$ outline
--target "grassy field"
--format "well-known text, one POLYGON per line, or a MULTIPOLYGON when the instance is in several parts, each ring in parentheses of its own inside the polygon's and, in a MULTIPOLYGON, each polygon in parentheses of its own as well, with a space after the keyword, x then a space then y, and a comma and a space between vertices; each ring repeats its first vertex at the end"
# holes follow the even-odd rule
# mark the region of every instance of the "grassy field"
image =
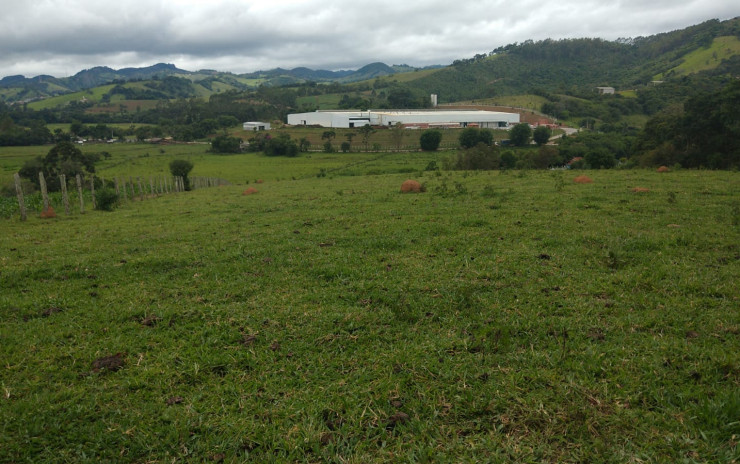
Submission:
MULTIPOLYGON (((52 219, 0 219, 0 462, 736 462, 739 456, 740 418, 740 177, 734 172, 589 171, 593 184, 574 184, 572 172, 420 173, 427 160, 422 153, 330 155, 280 159, 252 155, 214 156, 194 151, 195 175, 220 174, 238 184, 129 202, 110 214, 96 211, 52 219), (400 184, 411 177, 425 184, 426 193, 400 194, 400 184), (333 164, 340 168, 318 178, 314 173, 333 164), (247 179, 258 193, 242 195, 247 179)), ((100 172, 155 169, 173 154, 167 149, 143 158, 117 153, 100 172)))
MULTIPOLYGON (((681 75, 696 73, 702 71, 716 68, 722 61, 740 53, 740 39, 734 36, 715 37, 710 47, 698 49, 686 55, 680 65, 669 71, 681 75)), ((659 80, 664 78, 664 74, 660 74, 654 77, 659 80)))

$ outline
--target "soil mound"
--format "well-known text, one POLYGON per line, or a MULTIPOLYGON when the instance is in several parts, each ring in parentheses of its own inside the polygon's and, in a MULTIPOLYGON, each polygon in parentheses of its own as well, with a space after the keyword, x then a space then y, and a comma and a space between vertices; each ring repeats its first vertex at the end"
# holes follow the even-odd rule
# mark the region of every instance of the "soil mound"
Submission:
POLYGON ((48 208, 41 212, 40 217, 43 218, 56 218, 57 216, 52 206, 49 206, 48 208))
POLYGON ((584 175, 583 175, 576 177, 573 179, 574 183, 583 184, 593 183, 592 179, 584 175))
POLYGON ((402 183, 401 190, 402 193, 420 193, 422 190, 421 184, 414 180, 407 180, 402 183))

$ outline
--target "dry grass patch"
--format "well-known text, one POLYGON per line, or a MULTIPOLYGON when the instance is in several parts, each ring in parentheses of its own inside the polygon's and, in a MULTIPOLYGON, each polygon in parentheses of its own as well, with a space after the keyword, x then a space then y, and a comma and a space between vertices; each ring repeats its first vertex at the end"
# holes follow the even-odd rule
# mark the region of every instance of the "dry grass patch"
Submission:
POLYGON ((650 192, 650 189, 648 188, 640 187, 636 187, 631 190, 631 191, 635 193, 645 193, 650 192))

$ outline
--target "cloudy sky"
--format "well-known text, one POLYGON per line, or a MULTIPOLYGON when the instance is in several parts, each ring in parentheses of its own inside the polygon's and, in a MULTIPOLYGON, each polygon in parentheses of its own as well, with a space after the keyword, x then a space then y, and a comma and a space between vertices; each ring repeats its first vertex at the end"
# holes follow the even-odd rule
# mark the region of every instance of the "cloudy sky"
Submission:
POLYGON ((529 39, 595 37, 610 39, 643 36, 679 29, 711 19, 730 19, 740 15, 740 4, 732 0, 563 0, 486 0, 470 1, 446 0, 240 0, 3 0, 0 15, 0 77, 19 74, 30 77, 42 74, 65 77, 96 65, 115 68, 148 66, 160 62, 171 63, 185 70, 211 69, 241 73, 278 67, 289 68, 304 66, 314 69, 354 69, 375 61, 416 66, 450 63, 454 60, 488 52, 500 46, 529 39))

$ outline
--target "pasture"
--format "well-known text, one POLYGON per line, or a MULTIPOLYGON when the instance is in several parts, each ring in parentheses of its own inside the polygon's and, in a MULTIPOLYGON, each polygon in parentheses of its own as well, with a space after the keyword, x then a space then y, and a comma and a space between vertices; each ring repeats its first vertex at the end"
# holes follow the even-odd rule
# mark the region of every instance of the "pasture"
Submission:
POLYGON ((189 156, 196 166, 192 174, 227 178, 234 184, 127 203, 112 213, 93 211, 49 220, 0 218, 0 462, 731 462, 738 459, 740 431, 740 178, 737 173, 700 171, 472 172, 422 172, 433 153, 310 154, 292 160, 254 155, 216 156, 195 145, 148 152, 117 153, 99 167, 102 176, 154 174, 175 157, 189 156), (411 177, 427 187, 423 194, 400 194, 400 184, 411 177), (573 184, 578 174, 587 174, 594 183, 573 184), (247 181, 258 193, 243 196, 247 181))

